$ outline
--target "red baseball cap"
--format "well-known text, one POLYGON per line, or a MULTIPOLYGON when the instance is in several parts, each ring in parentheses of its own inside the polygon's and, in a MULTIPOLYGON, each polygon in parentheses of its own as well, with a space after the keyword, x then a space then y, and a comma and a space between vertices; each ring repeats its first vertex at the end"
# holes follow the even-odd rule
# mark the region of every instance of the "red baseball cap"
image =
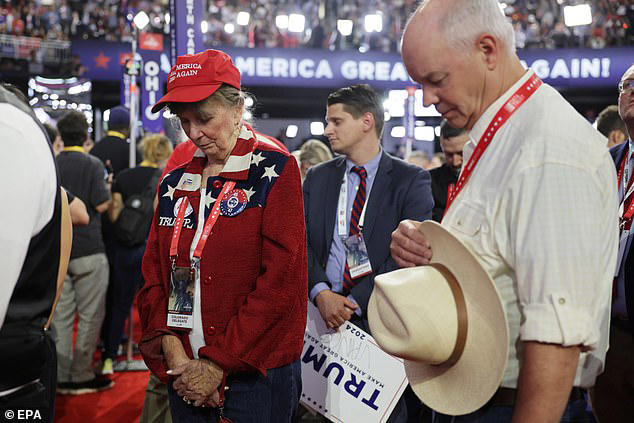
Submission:
POLYGON ((233 63, 229 55, 221 51, 209 49, 197 54, 179 56, 176 64, 171 70, 168 76, 167 94, 162 97, 151 109, 152 113, 156 113, 164 107, 168 102, 197 102, 210 96, 224 83, 240 89, 241 74, 239 70, 233 63))

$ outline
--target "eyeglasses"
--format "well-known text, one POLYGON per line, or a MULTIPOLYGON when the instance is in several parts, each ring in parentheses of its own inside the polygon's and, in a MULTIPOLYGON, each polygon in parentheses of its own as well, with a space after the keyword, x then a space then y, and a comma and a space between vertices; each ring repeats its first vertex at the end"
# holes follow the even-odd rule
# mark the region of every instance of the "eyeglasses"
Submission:
POLYGON ((622 94, 628 91, 630 92, 634 90, 634 79, 627 79, 629 80, 621 81, 618 86, 619 92, 620 93, 622 94))

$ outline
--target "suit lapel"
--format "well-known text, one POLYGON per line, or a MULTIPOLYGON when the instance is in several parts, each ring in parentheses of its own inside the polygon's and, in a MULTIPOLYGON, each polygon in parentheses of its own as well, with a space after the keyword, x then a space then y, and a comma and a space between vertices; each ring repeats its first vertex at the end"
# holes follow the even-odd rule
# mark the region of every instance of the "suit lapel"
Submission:
POLYGON ((339 196, 342 181, 346 167, 345 157, 341 157, 336 160, 334 169, 329 175, 325 189, 324 208, 324 216, 325 220, 324 229, 324 233, 326 256, 327 257, 329 253, 333 237, 333 233, 336 220, 336 216, 339 196))
POLYGON ((386 192, 391 183, 391 179, 392 160, 387 153, 383 152, 382 153, 377 172, 369 196, 364 225, 363 230, 363 235, 367 245, 369 243, 376 220, 379 213, 382 201, 385 198, 386 192))

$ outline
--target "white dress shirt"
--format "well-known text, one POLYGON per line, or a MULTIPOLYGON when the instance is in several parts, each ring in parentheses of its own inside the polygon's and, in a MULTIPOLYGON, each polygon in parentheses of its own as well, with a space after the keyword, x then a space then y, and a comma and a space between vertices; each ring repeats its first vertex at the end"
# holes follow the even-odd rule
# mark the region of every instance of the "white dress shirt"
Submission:
MULTIPOLYGON (((493 279, 503 300, 509 324, 510 350, 502 386, 513 388, 517 387, 521 341, 535 341, 569 346, 582 345, 590 351, 581 354, 574 385, 584 387, 592 386, 596 377, 602 370, 608 343, 611 289, 618 243, 616 175, 604 138, 551 87, 544 83, 509 119, 498 132, 477 165, 469 181, 451 206, 442 223, 472 250, 493 279)), ((470 140, 464 147, 465 162, 469 159, 487 126, 504 103, 533 73, 529 70, 521 79, 486 110, 470 132, 470 140)))
POLYGON ((0 102, 0 197, 2 201, 0 212, 0 327, 3 323, 11 296, 24 262, 30 241, 52 218, 57 185, 54 159, 44 134, 30 116, 9 104, 0 102))

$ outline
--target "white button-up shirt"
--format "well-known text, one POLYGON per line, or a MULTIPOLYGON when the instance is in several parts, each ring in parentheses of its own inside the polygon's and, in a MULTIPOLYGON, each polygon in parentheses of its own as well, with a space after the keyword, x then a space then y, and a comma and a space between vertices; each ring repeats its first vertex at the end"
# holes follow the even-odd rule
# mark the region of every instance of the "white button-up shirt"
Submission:
MULTIPOLYGON (((509 119, 498 132, 475 168, 470 180, 451 206, 442 223, 472 250, 493 279, 503 300, 509 325, 510 349, 502 386, 513 388, 517 386, 521 341, 535 341, 570 346, 581 345, 589 350, 580 356, 574 386, 591 387, 596 377, 602 370, 608 343, 611 290, 618 244, 617 189, 615 169, 604 138, 551 87, 543 84, 509 119)), ((482 135, 501 106, 533 74, 529 70, 520 80, 487 109, 474 126, 464 150, 465 162, 469 159, 482 135)))

